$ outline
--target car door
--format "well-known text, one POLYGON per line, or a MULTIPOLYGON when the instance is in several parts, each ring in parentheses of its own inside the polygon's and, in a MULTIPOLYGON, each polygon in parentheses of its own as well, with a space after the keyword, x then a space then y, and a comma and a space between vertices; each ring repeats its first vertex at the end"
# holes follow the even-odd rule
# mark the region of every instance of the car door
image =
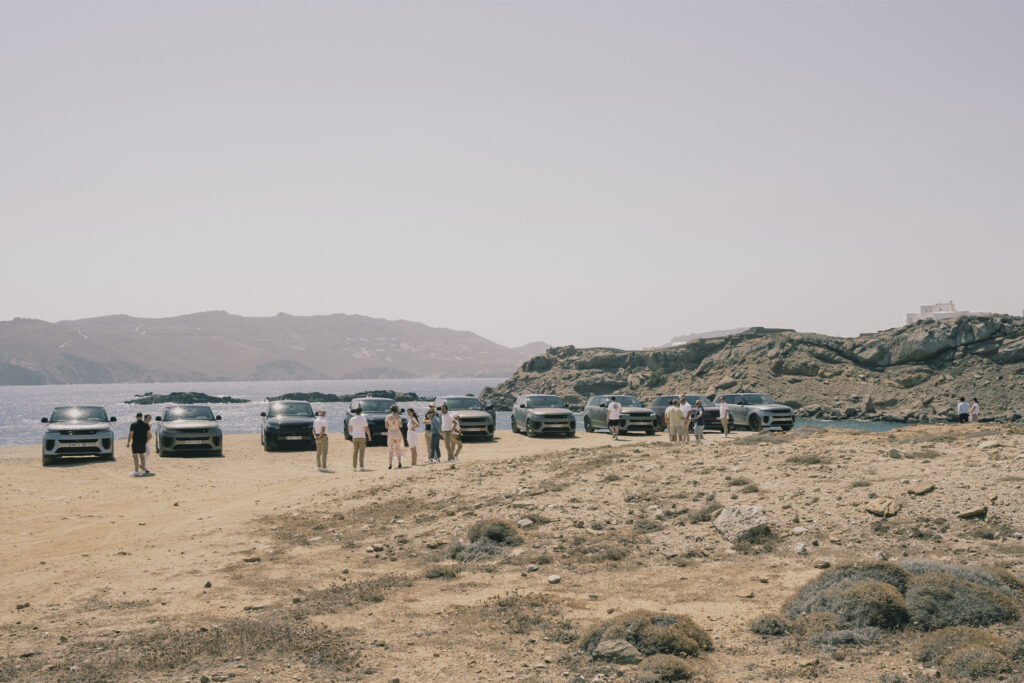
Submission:
POLYGON ((607 410, 608 396, 599 396, 594 398, 594 402, 592 409, 591 423, 594 428, 608 428, 607 410))
POLYGON ((750 409, 741 395, 729 395, 729 406, 734 425, 747 425, 749 417, 750 409))
POLYGON ((512 413, 513 426, 519 429, 525 429, 526 420, 525 417, 525 411, 526 399, 521 396, 517 398, 513 407, 513 415, 512 413))

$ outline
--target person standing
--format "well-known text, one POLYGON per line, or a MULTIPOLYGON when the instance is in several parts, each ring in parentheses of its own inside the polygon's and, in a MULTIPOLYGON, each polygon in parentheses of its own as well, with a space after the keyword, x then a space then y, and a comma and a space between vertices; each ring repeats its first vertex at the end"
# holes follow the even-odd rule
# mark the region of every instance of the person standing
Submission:
POLYGON ((353 461, 353 471, 366 471, 364 464, 364 460, 367 442, 371 435, 368 425, 368 421, 362 414, 362 409, 358 407, 352 410, 354 416, 349 419, 348 428, 350 434, 352 438, 353 450, 352 463, 353 461))
POLYGON ((723 436, 728 436, 729 432, 729 410, 726 401, 722 398, 719 404, 719 416, 721 424, 723 436))
POLYGON ((455 440, 454 437, 455 420, 453 415, 446 404, 442 404, 441 409, 441 433, 444 440, 447 457, 447 461, 454 461, 455 440))
POLYGON ((703 435, 705 423, 705 411, 702 405, 702 400, 696 400, 692 416, 694 424, 694 433, 695 441, 699 443, 703 441, 703 435))
POLYGON ((417 466, 417 449, 419 438, 419 432, 417 431, 420 425, 416 411, 412 408, 408 408, 406 412, 408 421, 407 424, 407 440, 410 451, 411 462, 411 466, 417 466))
POLYGON ((957 407, 958 419, 960 423, 966 423, 969 421, 970 413, 970 406, 964 397, 960 397, 960 401, 957 407))
POLYGON ((402 419, 400 415, 398 404, 393 404, 388 415, 385 419, 385 427, 387 431, 388 461, 388 469, 392 469, 392 464, 393 458, 397 457, 398 468, 402 468, 401 460, 404 449, 404 440, 402 432, 402 419))
POLYGON ((677 442, 681 441, 684 427, 684 415, 678 400, 672 399, 669 406, 664 413, 664 419, 667 425, 670 442, 677 442))
POLYGON ((614 440, 618 440, 622 407, 615 396, 612 396, 607 407, 607 421, 609 430, 614 440))
POLYGON ((314 421, 313 426, 314 437, 316 444, 316 463, 318 471, 323 472, 328 472, 327 465, 328 443, 326 411, 321 409, 314 421))
POLYGON ((155 434, 152 422, 152 415, 146 414, 144 417, 144 421, 150 429, 147 437, 146 448, 142 464, 145 472, 148 460, 148 458, 152 452, 151 444, 155 442, 155 434))
POLYGON ((683 428, 682 441, 688 443, 690 439, 690 427, 692 419, 693 406, 688 401, 684 395, 682 398, 682 403, 681 408, 683 415, 683 428))
POLYGON ((127 441, 127 445, 132 454, 134 466, 134 470, 131 476, 137 477, 150 474, 146 468, 145 463, 145 455, 150 433, 150 427, 144 420, 143 415, 140 411, 136 416, 136 421, 129 428, 129 432, 127 441))
POLYGON ((980 418, 980 405, 977 398, 973 398, 969 413, 970 417, 970 422, 977 422, 980 418))
POLYGON ((438 411, 431 405, 428 411, 429 419, 430 436, 429 457, 429 462, 439 463, 441 458, 440 444, 442 439, 442 417, 438 411))
POLYGON ((454 456, 452 459, 455 461, 459 461, 459 456, 463 447, 462 433, 459 415, 453 414, 454 426, 452 432, 452 437, 455 445, 454 456))

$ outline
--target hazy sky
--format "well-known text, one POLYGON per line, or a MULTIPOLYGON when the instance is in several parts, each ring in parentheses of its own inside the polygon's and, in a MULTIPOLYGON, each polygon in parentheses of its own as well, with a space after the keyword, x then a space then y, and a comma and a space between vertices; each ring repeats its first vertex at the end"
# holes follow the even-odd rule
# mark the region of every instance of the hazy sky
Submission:
POLYGON ((848 335, 894 326, 921 304, 952 299, 963 309, 1020 313, 1024 305, 1024 87, 1024 2, 1007 1, 721 1, 481 0, 477 2, 139 0, 74 2, 6 0, 0 6, 0 320, 19 316, 54 320, 118 313, 157 317, 213 309, 248 315, 357 313, 475 331, 510 346, 532 341, 634 347, 661 343, 678 334, 756 324, 848 335))

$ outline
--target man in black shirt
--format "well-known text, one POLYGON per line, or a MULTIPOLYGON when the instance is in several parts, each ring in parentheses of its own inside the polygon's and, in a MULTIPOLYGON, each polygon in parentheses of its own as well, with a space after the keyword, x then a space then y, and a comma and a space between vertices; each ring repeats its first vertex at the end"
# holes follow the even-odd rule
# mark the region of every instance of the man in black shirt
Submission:
POLYGON ((132 476, 143 476, 151 474, 146 468, 145 457, 146 445, 149 437, 150 427, 143 419, 143 415, 140 411, 136 416, 136 421, 130 426, 127 444, 132 453, 135 469, 132 476))

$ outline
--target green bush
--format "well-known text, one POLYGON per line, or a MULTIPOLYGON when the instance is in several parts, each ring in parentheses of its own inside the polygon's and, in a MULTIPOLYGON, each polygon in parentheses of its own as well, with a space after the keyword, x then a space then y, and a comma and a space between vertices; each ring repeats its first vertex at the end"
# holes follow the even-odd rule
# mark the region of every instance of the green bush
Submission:
POLYGON ((982 626, 1013 621, 1020 617, 1020 611, 1012 599, 994 589, 946 574, 937 572, 929 572, 914 578, 905 595, 906 604, 912 621, 922 630, 935 630, 949 626, 982 626))
POLYGON ((665 654, 656 654, 644 659, 639 666, 638 676, 637 680, 641 683, 657 683, 688 680, 693 677, 695 672, 686 661, 677 656, 665 654))
POLYGON ((971 645, 965 645, 944 658, 940 666, 940 672, 944 678, 974 680, 993 677, 1012 670, 1011 666, 1006 657, 986 647, 971 645))
POLYGON ((791 618, 816 612, 835 612, 833 602, 842 590, 856 583, 866 581, 875 581, 891 585, 900 593, 904 592, 911 579, 911 574, 899 566, 886 562, 874 561, 837 566, 823 572, 807 584, 784 604, 784 613, 791 618))
POLYGON ((609 620, 587 631, 582 640, 581 647, 590 654, 602 640, 625 640, 630 643, 645 655, 665 654, 681 656, 697 656, 703 651, 709 651, 714 648, 710 636, 687 616, 657 613, 641 610, 637 610, 609 620))
POLYGON ((837 614, 842 621, 855 627, 875 627, 893 630, 898 628, 907 622, 909 617, 904 598, 896 588, 889 584, 878 581, 861 581, 844 588, 837 587, 835 597, 829 600, 833 612, 837 614))
POLYGON ((753 633, 764 636, 779 636, 784 635, 788 632, 789 625, 787 621, 783 616, 775 614, 767 614, 757 618, 751 623, 750 628, 753 633))

